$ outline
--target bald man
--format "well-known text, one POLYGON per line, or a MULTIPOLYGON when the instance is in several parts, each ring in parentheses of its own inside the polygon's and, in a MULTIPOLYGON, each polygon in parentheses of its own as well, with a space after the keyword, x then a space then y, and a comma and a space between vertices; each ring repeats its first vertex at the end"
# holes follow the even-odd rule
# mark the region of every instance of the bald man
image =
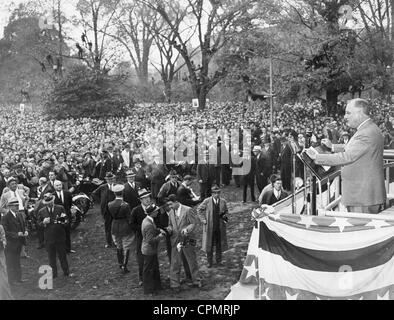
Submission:
POLYGON ((358 129, 346 145, 336 145, 327 140, 323 140, 322 143, 332 150, 333 154, 316 154, 308 150, 308 155, 318 164, 332 166, 342 166, 341 174, 342 178, 342 204, 347 207, 348 212, 354 212, 375 214, 379 213, 381 206, 386 201, 386 195, 383 166, 383 159, 384 139, 381 131, 375 123, 370 119, 370 105, 366 100, 360 99, 353 99, 348 102, 346 109, 345 119, 351 128, 358 129))

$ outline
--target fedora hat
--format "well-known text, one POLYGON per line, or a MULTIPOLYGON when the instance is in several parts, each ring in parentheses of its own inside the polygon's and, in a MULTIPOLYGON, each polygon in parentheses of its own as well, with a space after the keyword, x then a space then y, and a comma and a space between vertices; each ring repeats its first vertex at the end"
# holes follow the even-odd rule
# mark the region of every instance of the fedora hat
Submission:
POLYGON ((126 173, 126 176, 129 177, 135 177, 136 175, 136 171, 134 169, 130 169, 132 170, 128 170, 126 173))
POLYGON ((52 203, 55 199, 55 196, 52 194, 51 193, 47 193, 46 195, 45 193, 42 204, 45 205, 52 203))
POLYGON ((146 214, 149 215, 161 209, 159 208, 161 207, 159 207, 154 204, 152 204, 146 208, 146 214))
POLYGON ((145 189, 141 189, 138 191, 138 195, 140 199, 147 197, 151 195, 151 193, 145 189))
POLYGON ((115 185, 112 189, 113 192, 115 193, 119 193, 123 191, 124 190, 124 186, 120 184, 115 185))
POLYGON ((18 200, 14 199, 16 200, 13 200, 7 203, 7 206, 10 207, 15 206, 19 206, 19 204, 18 200))
POLYGON ((103 182, 103 181, 97 178, 94 178, 92 181, 93 184, 97 185, 101 185, 103 182))
POLYGON ((115 175, 113 173, 109 172, 108 172, 105 177, 105 179, 114 179, 115 177, 115 175))
POLYGON ((212 188, 212 193, 218 193, 222 190, 218 187, 220 186, 214 185, 212 188))

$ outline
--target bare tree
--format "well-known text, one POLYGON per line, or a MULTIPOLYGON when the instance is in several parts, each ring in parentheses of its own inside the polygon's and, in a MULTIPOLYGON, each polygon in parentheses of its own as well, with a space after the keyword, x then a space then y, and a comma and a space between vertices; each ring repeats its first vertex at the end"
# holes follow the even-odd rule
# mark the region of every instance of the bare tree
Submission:
POLYGON ((167 27, 173 31, 175 40, 171 43, 182 57, 188 69, 190 82, 193 94, 199 101, 199 110, 205 109, 207 95, 211 89, 228 74, 225 68, 218 70, 212 75, 210 73, 210 63, 216 54, 231 38, 231 33, 238 28, 245 18, 250 15, 250 11, 257 2, 252 0, 230 1, 225 2, 213 0, 162 1, 156 0, 143 0, 147 5, 159 13, 163 19, 167 27), (201 54, 201 64, 197 67, 192 60, 192 53, 188 44, 189 41, 190 29, 186 28, 187 32, 179 29, 179 26, 195 26, 197 29, 196 35, 198 44, 198 48, 201 54))
MULTIPOLYGON (((175 30, 168 27, 165 28, 162 26, 154 28, 150 27, 149 29, 154 38, 156 46, 159 52, 160 63, 151 62, 151 64, 158 72, 164 84, 164 94, 167 102, 171 102, 172 96, 172 84, 176 75, 186 64, 184 61, 180 62, 180 52, 175 47, 177 36, 175 31, 180 31, 180 23, 182 22, 184 15, 181 15, 181 19, 178 18, 174 23, 175 30)), ((195 33, 195 27, 193 32, 190 33, 189 38, 184 41, 188 43, 195 33)), ((191 51, 191 58, 196 53, 196 49, 191 51)))
POLYGON ((142 2, 138 0, 128 1, 130 0, 122 0, 116 14, 116 18, 113 22, 117 28, 106 34, 117 41, 125 48, 128 53, 137 75, 138 79, 141 83, 147 83, 149 73, 148 71, 149 61, 152 45, 154 41, 154 34, 152 34, 151 30, 160 29, 163 24, 159 14, 147 6, 142 2))
POLYGON ((110 47, 110 42, 107 36, 109 30, 114 23, 115 15, 121 0, 79 0, 77 8, 81 17, 73 22, 79 26, 82 26, 84 31, 82 36, 85 36, 84 48, 82 47, 83 43, 78 43, 78 58, 86 62, 88 66, 95 70, 97 72, 108 72, 108 65, 117 53, 110 47), (93 34, 92 39, 88 35, 93 34), (85 55, 86 50, 87 54, 85 55))

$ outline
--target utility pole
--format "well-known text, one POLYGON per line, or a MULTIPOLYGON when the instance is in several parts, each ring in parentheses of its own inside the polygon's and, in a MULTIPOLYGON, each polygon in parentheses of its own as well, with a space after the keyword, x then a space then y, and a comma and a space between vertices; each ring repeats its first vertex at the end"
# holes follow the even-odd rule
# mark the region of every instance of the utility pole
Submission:
POLYGON ((273 130, 274 123, 273 116, 273 111, 274 113, 273 106, 273 71, 272 54, 270 57, 270 127, 271 133, 273 130))

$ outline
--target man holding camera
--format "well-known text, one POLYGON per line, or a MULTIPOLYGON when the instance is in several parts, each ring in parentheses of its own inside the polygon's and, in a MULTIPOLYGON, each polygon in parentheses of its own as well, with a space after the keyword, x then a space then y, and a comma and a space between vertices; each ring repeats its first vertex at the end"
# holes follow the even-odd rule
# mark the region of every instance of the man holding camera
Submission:
POLYGON ((217 265, 221 265, 222 261, 222 252, 228 249, 226 233, 226 225, 228 221, 228 211, 226 201, 220 197, 220 189, 218 186, 214 186, 212 190, 212 197, 205 199, 198 208, 198 214, 203 224, 203 229, 202 250, 206 252, 208 263, 208 268, 212 268, 213 256, 213 247, 216 247, 216 259, 217 265))
POLYGON ((183 205, 179 202, 176 195, 170 195, 167 200, 167 204, 171 210, 169 213, 169 226, 165 229, 171 237, 172 252, 170 272, 170 285, 174 292, 179 293, 180 289, 180 275, 182 263, 182 253, 184 254, 191 273, 192 281, 192 286, 201 287, 201 283, 198 277, 198 267, 196 253, 195 249, 196 245, 196 237, 194 232, 197 222, 196 217, 191 208, 183 205))
POLYGON ((49 193, 45 195, 42 203, 45 207, 40 210, 39 213, 38 224, 44 228, 44 239, 46 248, 48 253, 49 263, 52 269, 53 278, 57 278, 57 267, 56 256, 58 256, 63 272, 67 278, 70 274, 67 260, 66 245, 66 227, 68 223, 68 218, 63 206, 55 205, 54 202, 56 197, 52 194, 49 193))
POLYGON ((5 253, 8 277, 9 283, 12 284, 16 282, 25 282, 22 279, 21 266, 20 259, 22 247, 26 244, 26 238, 28 234, 22 214, 19 210, 19 203, 17 199, 11 199, 7 204, 7 212, 2 219, 2 224, 4 228, 5 232, 6 240, 7 244, 5 248, 5 253))

